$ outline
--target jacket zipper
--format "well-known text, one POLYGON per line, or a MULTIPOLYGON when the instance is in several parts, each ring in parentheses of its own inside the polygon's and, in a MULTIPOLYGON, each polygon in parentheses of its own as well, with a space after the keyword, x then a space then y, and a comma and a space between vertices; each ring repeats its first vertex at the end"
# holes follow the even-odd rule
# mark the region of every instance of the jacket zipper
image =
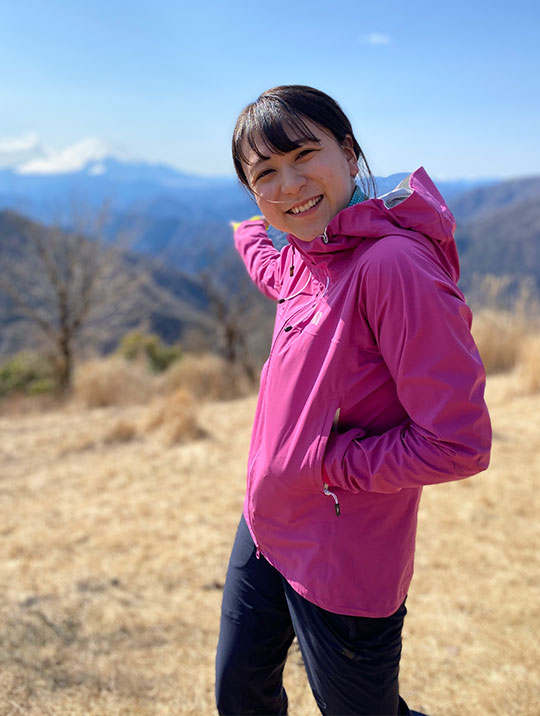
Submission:
MULTIPOLYGON (((268 358, 267 373, 269 372, 273 351, 281 333, 290 331, 293 327, 290 323, 296 316, 304 310, 304 307, 301 307, 290 316, 281 327, 272 343, 268 358)), ((340 516, 340 509, 339 502, 336 495, 327 490, 328 486, 324 484, 324 494, 332 495, 335 501, 335 507, 336 515, 340 516)), ((326 285, 321 295, 312 297, 316 300, 315 308, 317 304, 328 291, 329 283, 329 277, 327 277, 326 285)), ((256 541, 255 545, 256 549, 256 558, 259 559, 261 554, 259 545, 256 541)), ((251 489, 247 495, 248 503, 251 499, 251 489)), ((323 238, 327 244, 326 229, 325 229, 323 238)), ((307 283, 299 292, 300 293, 307 287, 307 283)), ((287 298, 278 301, 278 303, 283 303, 287 298)))
MULTIPOLYGON (((334 501, 334 505, 336 516, 340 516, 340 506, 339 501, 337 495, 333 492, 329 490, 329 485, 326 483, 324 483, 324 495, 332 497, 334 501)), ((335 413, 331 429, 332 431, 337 430, 339 422, 340 412, 340 408, 338 408, 335 413)))
MULTIPOLYGON (((288 328, 290 330, 293 326, 288 326, 289 322, 299 313, 304 309, 300 307, 293 315, 289 317, 281 327, 276 336, 273 342, 269 353, 267 369, 267 373, 269 372, 272 355, 275 345, 278 339, 280 334, 288 328)), ((248 503, 252 502, 251 501, 251 495, 252 479, 250 475, 248 488, 249 490, 247 495, 248 503)), ((256 554, 256 558, 260 560, 260 553, 261 555, 259 544, 255 541, 256 554)))

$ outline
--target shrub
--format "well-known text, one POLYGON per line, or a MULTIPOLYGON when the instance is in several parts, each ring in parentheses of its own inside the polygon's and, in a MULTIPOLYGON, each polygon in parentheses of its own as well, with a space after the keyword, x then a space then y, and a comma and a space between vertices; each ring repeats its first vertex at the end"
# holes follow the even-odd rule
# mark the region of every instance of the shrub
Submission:
POLYGON ((173 365, 161 378, 161 392, 170 393, 180 389, 187 389, 195 398, 213 400, 225 400, 243 396, 249 394, 253 388, 245 374, 239 366, 234 366, 215 355, 209 354, 191 354, 183 356, 181 360, 173 365))
POLYGON ((175 391, 153 410, 146 424, 146 430, 151 431, 162 428, 165 436, 166 442, 171 445, 202 437, 204 433, 198 425, 193 395, 187 389, 180 389, 175 391))
POLYGON ((75 373, 74 380, 74 396, 88 407, 104 407, 114 405, 119 405, 143 403, 149 399, 155 389, 154 380, 148 372, 137 365, 114 356, 109 358, 91 360, 79 366, 75 373))
POLYGON ((46 394, 51 394, 57 390, 57 381, 52 377, 41 377, 43 378, 38 378, 29 384, 26 391, 29 396, 34 396, 46 394))
POLYGON ((147 363, 149 368, 154 372, 162 372, 181 357, 182 351, 180 344, 166 345, 156 334, 148 334, 138 331, 132 331, 124 336, 121 341, 117 352, 123 357, 130 361, 134 361, 144 359, 147 363))
POLYGON ((540 301, 535 283, 532 279, 505 275, 501 276, 487 275, 474 275, 471 289, 468 294, 468 299, 475 310, 472 331, 486 369, 486 373, 499 373, 513 370, 521 359, 522 348, 532 335, 536 334, 540 327, 540 301))
POLYGON ((0 398, 17 392, 32 395, 53 392, 56 387, 51 364, 39 355, 28 351, 18 353, 0 365, 0 398))
POLYGON ((540 391, 540 334, 529 336, 522 344, 519 355, 519 376, 524 390, 528 393, 532 393, 540 391))
POLYGON ((473 322, 472 331, 487 373, 498 373, 508 371, 515 367, 518 360, 521 346, 527 334, 528 329, 527 322, 517 314, 507 311, 485 308, 476 312, 473 322))
POLYGON ((123 443, 129 442, 135 439, 137 435, 137 429, 135 423, 122 419, 115 423, 105 437, 104 443, 108 444, 123 443))

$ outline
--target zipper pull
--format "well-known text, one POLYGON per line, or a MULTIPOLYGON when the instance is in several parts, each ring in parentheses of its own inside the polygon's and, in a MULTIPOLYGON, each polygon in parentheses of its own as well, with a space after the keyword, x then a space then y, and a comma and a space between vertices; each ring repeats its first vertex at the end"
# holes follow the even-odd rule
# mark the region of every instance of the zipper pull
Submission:
POLYGON ((294 264, 295 252, 295 248, 296 247, 292 246, 292 254, 290 270, 290 276, 291 278, 294 274, 294 264))
POLYGON ((332 492, 328 489, 328 486, 325 482, 324 487, 324 493, 326 496, 330 496, 333 498, 334 502, 334 506, 336 514, 336 516, 340 516, 340 506, 338 498, 336 494, 332 492))
POLYGON ((260 550, 258 545, 256 543, 256 559, 260 559, 260 550))

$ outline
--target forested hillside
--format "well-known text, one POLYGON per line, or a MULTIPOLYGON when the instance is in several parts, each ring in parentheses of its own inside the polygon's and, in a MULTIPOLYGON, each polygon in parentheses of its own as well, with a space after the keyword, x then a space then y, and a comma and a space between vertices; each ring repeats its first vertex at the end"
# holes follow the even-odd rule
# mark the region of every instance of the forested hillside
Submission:
MULTIPOLYGON (((116 191, 116 198, 107 209, 97 237, 88 229, 85 239, 99 242, 103 249, 114 247, 116 272, 123 274, 121 301, 113 297, 117 310, 96 311, 95 322, 100 323, 99 340, 93 339, 99 350, 110 350, 128 329, 141 326, 155 332, 168 342, 196 340, 211 348, 216 342, 224 316, 235 312, 237 322, 252 326, 247 332, 262 354, 272 307, 249 287, 245 272, 232 247, 230 221, 250 215, 256 208, 247 193, 229 180, 193 179, 162 170, 141 167, 135 177, 118 163, 109 177, 87 175, 85 180, 95 193, 90 195, 96 206, 85 211, 92 217, 99 213, 98 200, 104 198, 107 187, 116 191)), ((512 291, 526 278, 540 289, 540 176, 509 181, 485 183, 463 191, 463 183, 440 183, 440 190, 449 194, 448 202, 457 219, 456 239, 461 261, 461 287, 468 294, 478 286, 479 277, 489 274, 507 277, 512 291)), ((12 264, 20 276, 36 289, 46 274, 44 263, 40 272, 32 236, 41 235, 46 243, 51 233, 59 234, 60 226, 45 225, 10 210, 0 211, 0 278, 9 276, 12 264)), ((0 291, 0 355, 8 355, 34 341, 36 322, 32 325, 16 300, 5 291, 0 291)), ((42 190, 50 200, 64 185, 59 177, 26 178, 23 184, 30 200, 32 191, 42 190)), ((395 175, 378 179, 379 191, 386 191, 404 176, 395 175)), ((63 217, 62 230, 74 234, 74 216, 63 217)), ((37 292, 34 307, 41 301, 37 292)), ((3 203, 9 202, 4 191, 3 203)))

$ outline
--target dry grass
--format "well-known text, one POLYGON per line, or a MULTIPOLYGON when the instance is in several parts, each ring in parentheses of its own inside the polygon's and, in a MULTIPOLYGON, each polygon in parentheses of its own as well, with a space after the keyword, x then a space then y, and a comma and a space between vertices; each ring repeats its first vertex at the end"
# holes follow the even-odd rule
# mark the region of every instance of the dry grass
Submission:
POLYGON ((237 366, 232 366, 216 355, 206 354, 187 354, 163 373, 158 375, 150 373, 144 361, 128 361, 118 356, 89 360, 78 367, 75 374, 73 399, 88 408, 143 404, 159 394, 168 398, 179 390, 190 394, 198 400, 228 400, 253 393, 254 386, 250 384, 241 368, 237 366))
POLYGON ((525 393, 532 393, 540 391, 540 334, 527 336, 521 345, 518 362, 517 374, 522 387, 525 393))
MULTIPOLYGON (((89 410, 73 405, 46 414, 0 417, 0 457, 2 468, 0 499, 3 558, 0 564, 0 715, 59 716, 208 716, 213 713, 213 667, 222 587, 230 548, 241 509, 254 397, 198 406, 196 421, 206 429, 206 439, 164 447, 164 425, 156 417, 159 404, 103 407, 89 410)), ((402 692, 410 705, 434 716, 535 716, 538 712, 540 685, 538 675, 540 618, 537 595, 540 557, 537 477, 539 469, 540 394, 525 392, 519 373, 489 378, 488 397, 495 431, 492 464, 487 473, 467 481, 426 488, 421 506, 415 578, 409 595, 402 666, 402 692)), ((313 716, 317 713, 296 650, 285 668, 291 716, 313 716)))
POLYGON ((225 400, 245 396, 254 391, 253 387, 247 380, 245 375, 240 368, 231 366, 218 356, 206 353, 208 354, 189 354, 173 365, 162 377, 160 389, 164 394, 180 389, 188 390, 196 399, 225 400))
POLYGON ((531 338, 540 334, 540 302, 533 281, 524 279, 517 283, 511 276, 501 276, 487 275, 478 278, 472 298, 477 307, 475 311, 472 331, 485 367, 488 374, 503 373, 512 370, 523 358, 523 347, 531 338))
POLYGON ((135 362, 129 362, 119 357, 111 357, 91 360, 80 365, 76 370, 74 382, 74 398, 87 408, 104 407, 115 405, 140 404, 147 401, 154 392, 154 377, 144 367, 135 362))
POLYGON ((514 368, 520 356, 520 349, 531 328, 524 318, 512 312, 487 308, 479 310, 475 315, 473 326, 473 335, 488 374, 507 372, 514 368))
POLYGON ((105 443, 108 444, 121 443, 128 442, 136 438, 137 434, 137 426, 132 422, 124 418, 115 422, 105 437, 105 443))
POLYGON ((164 431, 165 442, 169 445, 192 440, 204 436, 204 431, 200 428, 197 420, 195 399, 190 392, 182 388, 177 390, 165 399, 160 401, 153 408, 145 424, 146 431, 160 430, 164 431))

